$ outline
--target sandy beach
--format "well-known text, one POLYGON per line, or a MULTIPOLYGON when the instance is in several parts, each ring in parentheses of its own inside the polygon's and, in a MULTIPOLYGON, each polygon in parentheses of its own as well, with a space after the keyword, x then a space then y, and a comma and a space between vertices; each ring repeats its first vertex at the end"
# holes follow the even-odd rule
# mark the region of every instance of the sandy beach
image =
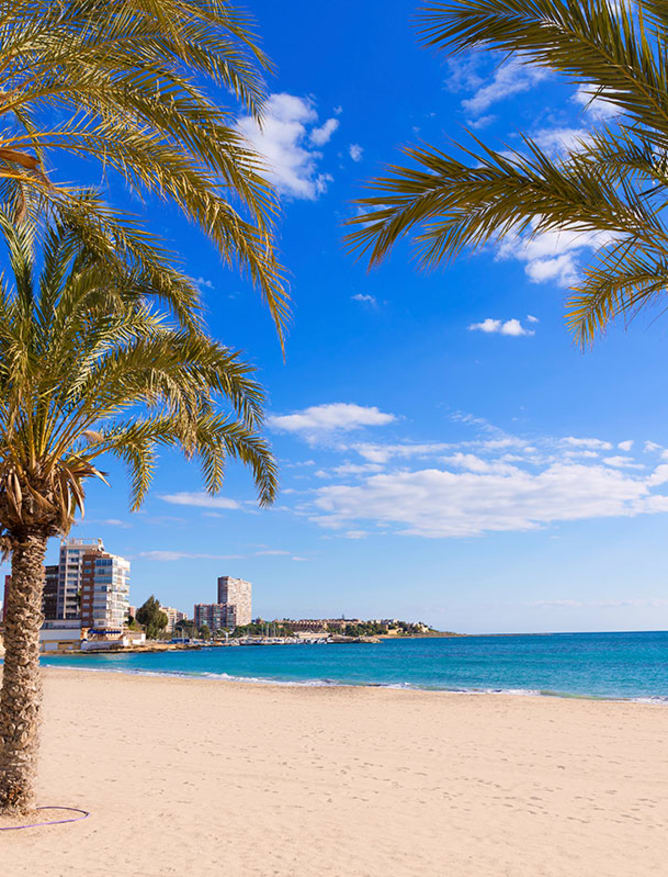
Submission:
POLYGON ((306 875, 423 875, 535 877, 539 875, 634 877, 665 874, 668 821, 668 707, 645 704, 491 695, 463 695, 367 688, 284 687, 49 669, 45 671, 45 718, 39 788, 40 803, 83 807, 93 814, 84 822, 1 835, 2 875, 40 877, 67 875, 306 875))

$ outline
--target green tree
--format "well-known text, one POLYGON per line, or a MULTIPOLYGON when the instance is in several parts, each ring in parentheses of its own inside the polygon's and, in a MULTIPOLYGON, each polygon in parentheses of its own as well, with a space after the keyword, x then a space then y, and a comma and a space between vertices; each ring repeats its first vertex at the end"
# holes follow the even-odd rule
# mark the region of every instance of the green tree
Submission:
POLYGON ((201 625, 198 632, 201 638, 207 640, 211 638, 211 632, 209 627, 206 623, 201 625))
POLYGON ((570 82, 583 88, 592 98, 612 105, 620 112, 615 120, 555 159, 525 134, 520 148, 498 150, 474 138, 456 154, 431 147, 406 147, 403 152, 414 164, 390 167, 391 174, 372 181, 373 194, 358 201, 367 211, 350 221, 359 227, 348 236, 351 246, 375 264, 382 260, 400 237, 411 234, 417 246, 419 264, 430 268, 458 254, 464 247, 476 248, 510 234, 531 237, 547 231, 601 232, 608 243, 600 248, 570 297, 567 319, 581 343, 588 343, 616 316, 632 317, 641 307, 662 301, 668 281, 668 230, 663 209, 668 187, 668 4, 659 0, 638 0, 634 4, 600 0, 463 0, 456 2, 429 2, 421 11, 422 36, 427 45, 455 52, 481 47, 517 55, 523 63, 558 71, 570 82))
POLYGON ((190 620, 181 620, 175 624, 175 631, 180 637, 187 638, 195 637, 196 631, 194 621, 190 620))
POLYGON ((79 210, 75 192, 46 173, 50 155, 56 152, 97 160, 134 190, 142 190, 172 203, 196 224, 217 247, 225 263, 235 263, 246 269, 264 294, 279 329, 286 314, 286 298, 273 244, 273 224, 277 209, 276 197, 263 175, 262 161, 236 129, 235 107, 222 108, 210 95, 223 93, 239 102, 252 116, 260 117, 264 95, 262 73, 270 64, 259 46, 252 19, 222 0, 162 0, 150 3, 133 0, 15 0, 0 3, 0 116, 4 119, 0 136, 0 200, 11 205, 13 218, 21 217, 31 204, 25 193, 38 193, 37 209, 79 210))
POLYGON ((137 621, 141 624, 144 629, 148 639, 156 639, 159 635, 166 627, 168 623, 168 617, 166 613, 161 610, 161 604, 152 594, 142 605, 137 612, 137 621))
POLYGON ((7 600, 4 633, 5 656, 0 705, 0 810, 26 812, 32 807, 40 709, 39 638, 44 557, 48 538, 68 533, 77 512, 83 510, 85 482, 90 478, 104 478, 98 462, 107 455, 126 463, 131 480, 131 508, 138 509, 150 485, 158 448, 176 448, 200 462, 205 488, 212 494, 221 488, 226 460, 235 457, 251 469, 262 505, 274 501, 277 468, 262 434, 263 392, 252 378, 253 369, 234 352, 211 339, 193 313, 168 306, 181 301, 183 277, 165 270, 160 288, 153 288, 153 274, 129 267, 113 248, 81 240, 77 230, 57 221, 38 239, 33 225, 15 223, 0 211, 0 228, 5 232, 14 282, 0 282, 0 546, 11 555, 12 579, 7 600))

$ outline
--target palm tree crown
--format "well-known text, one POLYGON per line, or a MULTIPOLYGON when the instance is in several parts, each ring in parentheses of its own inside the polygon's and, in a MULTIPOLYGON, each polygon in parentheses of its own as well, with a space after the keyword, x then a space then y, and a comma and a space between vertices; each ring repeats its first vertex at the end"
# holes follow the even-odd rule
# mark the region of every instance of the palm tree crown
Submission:
MULTIPOLYGON (((115 254, 81 242, 76 230, 56 223, 47 232, 38 267, 34 256, 35 229, 25 224, 16 228, 5 214, 0 215, 15 281, 0 285, 0 526, 6 550, 30 532, 48 537, 69 531, 75 512, 83 508, 85 478, 102 476, 97 463, 106 454, 123 459, 131 473, 133 509, 139 506, 150 484, 157 446, 177 447, 200 461, 207 491, 219 490, 227 457, 237 458, 251 467, 262 505, 274 500, 277 472, 268 445, 258 432, 262 422, 263 394, 248 365, 234 352, 207 337, 195 313, 175 319, 173 309, 157 307, 148 275, 128 270, 115 254)), ((178 285, 185 280, 174 271, 172 278, 178 302, 178 285)), ((161 289, 158 297, 169 303, 169 290, 161 289)))
POLYGON ((0 195, 0 200, 11 203, 16 215, 22 216, 26 189, 37 189, 43 202, 68 208, 71 189, 54 184, 46 162, 54 150, 95 158, 118 173, 132 187, 172 201, 214 241, 225 261, 233 261, 248 271, 264 295, 280 331, 287 309, 282 273, 273 248, 272 224, 277 205, 271 188, 262 175, 261 162, 234 126, 233 108, 220 108, 205 88, 219 88, 242 103, 252 115, 260 116, 263 94, 260 71, 268 66, 249 19, 221 0, 0 0, 0 195))
POLYGON ((668 228, 662 218, 668 184, 668 8, 665 2, 641 0, 634 4, 600 0, 463 0, 428 4, 421 12, 424 40, 429 45, 454 51, 483 47, 516 53, 524 62, 553 69, 620 111, 615 123, 600 128, 561 156, 550 156, 526 135, 521 149, 495 150, 476 138, 456 156, 431 147, 407 148, 403 151, 415 164, 391 167, 391 174, 373 181, 374 194, 359 201, 368 211, 350 221, 359 227, 348 236, 351 246, 377 264, 403 235, 414 234, 420 263, 429 267, 457 254, 464 247, 476 247, 509 234, 535 235, 550 230, 601 232, 605 243, 574 289, 569 305, 568 321, 582 343, 589 342, 611 319, 621 314, 628 316, 663 296, 668 282, 668 228))

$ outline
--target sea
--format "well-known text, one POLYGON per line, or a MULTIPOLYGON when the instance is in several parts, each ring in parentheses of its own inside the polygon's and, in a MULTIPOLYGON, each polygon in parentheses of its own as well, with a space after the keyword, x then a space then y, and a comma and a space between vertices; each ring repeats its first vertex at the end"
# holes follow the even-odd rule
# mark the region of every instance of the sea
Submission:
POLYGON ((471 636, 452 638, 387 639, 378 644, 315 644, 218 647, 156 653, 126 653, 42 657, 43 665, 136 674, 154 674, 193 678, 203 677, 223 681, 270 682, 289 685, 364 685, 461 692, 625 699, 668 704, 668 631, 649 632, 569 633, 471 636))

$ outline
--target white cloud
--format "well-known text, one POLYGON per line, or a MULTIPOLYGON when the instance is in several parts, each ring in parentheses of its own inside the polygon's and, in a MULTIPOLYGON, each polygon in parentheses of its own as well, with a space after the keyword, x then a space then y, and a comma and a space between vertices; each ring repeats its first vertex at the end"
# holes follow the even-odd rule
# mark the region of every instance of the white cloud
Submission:
POLYGON ((518 471, 516 467, 504 461, 492 461, 486 460, 474 454, 458 452, 442 458, 442 462, 453 467, 479 473, 488 473, 493 472, 499 474, 509 474, 518 471))
MULTIPOLYGON (((536 472, 513 468, 506 474, 495 472, 455 472, 437 468, 373 475, 358 485, 331 485, 317 490, 315 504, 317 510, 316 521, 323 526, 338 529, 359 522, 366 522, 381 526, 392 525, 404 534, 434 538, 463 537, 494 531, 519 531, 535 529, 553 522, 668 511, 668 496, 650 494, 650 488, 658 482, 630 475, 617 469, 604 466, 555 462, 536 472)), ((655 473, 662 483, 668 482, 668 464, 665 473, 655 473)))
POLYGON ((318 115, 311 100, 286 93, 273 93, 265 103, 261 126, 253 117, 245 116, 238 120, 237 127, 263 157, 267 168, 266 174, 279 193, 292 197, 313 200, 325 191, 331 176, 318 170, 318 162, 323 157, 321 153, 311 148, 313 144, 321 145, 325 144, 338 125, 337 119, 329 119, 321 127, 317 127, 318 115))
POLYGON ((382 465, 377 463, 369 463, 359 464, 347 463, 334 467, 329 470, 319 470, 315 472, 316 477, 321 478, 329 478, 333 476, 339 477, 353 475, 368 475, 369 473, 382 471, 382 465))
POLYGON ((183 505, 203 508, 226 509, 239 509, 240 505, 237 501, 224 497, 211 495, 204 492, 179 492, 159 496, 162 500, 172 504, 183 505))
POLYGON ((372 463, 384 464, 393 458, 407 459, 413 457, 424 457, 431 456, 452 448, 451 444, 446 443, 400 444, 389 445, 365 443, 357 443, 352 447, 360 456, 372 463))
POLYGON ((485 333, 494 333, 518 337, 519 336, 530 336, 535 334, 533 330, 525 329, 518 319, 511 319, 504 321, 497 319, 487 318, 481 322, 469 325, 469 331, 481 331, 485 333))
POLYGON ((124 528, 130 528, 131 526, 128 522, 121 519, 111 518, 99 520, 99 523, 103 525, 124 528))
POLYGON ((629 452, 632 449, 634 442, 633 440, 627 440, 618 443, 617 448, 625 452, 629 452))
POLYGON ((330 139, 339 126, 339 121, 334 118, 330 118, 320 127, 312 129, 309 136, 310 142, 318 146, 325 145, 330 139))
POLYGON ((368 426, 382 426, 396 421, 395 415, 380 411, 376 406, 366 407, 350 403, 331 403, 311 407, 289 415, 275 415, 267 418, 268 425, 275 430, 300 434, 312 441, 327 434, 349 431, 368 426))
POLYGON ((452 92, 471 91, 477 89, 483 84, 483 80, 478 71, 479 64, 481 57, 479 53, 470 52, 465 54, 456 56, 447 60, 448 75, 444 82, 446 89, 452 92))
POLYGON ((583 250, 594 251, 613 242, 615 238, 610 232, 581 232, 564 229, 544 232, 531 237, 510 233, 499 242, 497 253, 499 259, 517 259, 526 263, 525 271, 530 280, 537 283, 552 280, 563 286, 571 286, 577 281, 579 274, 577 258, 583 250))
POLYGON ((358 144, 351 144, 349 147, 349 154, 351 158, 355 163, 361 161, 363 154, 363 148, 358 144))
POLYGON ((204 287, 213 290, 215 287, 211 280, 205 278, 201 276, 195 279, 194 282, 197 286, 204 287))
POLYGON ((467 124, 471 129, 475 130, 479 130, 487 126, 496 120, 496 116, 492 114, 488 114, 475 119, 468 120, 467 124))
POLYGON ((373 305, 377 305, 377 300, 374 295, 358 293, 351 296, 351 300, 362 303, 365 303, 373 305))
POLYGON ((569 436, 560 440, 561 444, 573 447, 602 450, 612 450, 612 445, 610 442, 596 438, 590 437, 577 437, 569 436))
POLYGON ((477 116, 489 109, 492 104, 518 93, 527 91, 540 81, 546 78, 549 74, 547 70, 522 63, 517 57, 512 59, 498 67, 491 82, 480 85, 473 96, 462 101, 462 106, 466 112, 477 116))
POLYGON ((609 121, 621 114, 619 106, 603 98, 600 91, 587 84, 581 84, 573 97, 574 101, 585 109, 588 115, 593 119, 597 121, 609 121))
POLYGON ((540 129, 531 135, 532 139, 543 152, 553 155, 564 152, 575 152, 591 141, 591 134, 589 130, 583 128, 557 127, 540 129))
POLYGON ((292 555, 290 551, 279 549, 266 549, 255 552, 256 556, 287 556, 292 555))
POLYGON ((535 323, 536 323, 540 322, 538 318, 530 314, 528 314, 526 318, 528 322, 535 323))
POLYGON ((643 469, 642 465, 635 462, 630 457, 619 455, 613 456, 603 458, 602 462, 609 466, 617 468, 624 468, 643 469))
POLYGON ((150 560, 162 562, 171 562, 186 559, 199 559, 222 560, 241 559, 243 555, 222 555, 186 552, 167 550, 151 550, 142 552, 139 556, 150 560))

